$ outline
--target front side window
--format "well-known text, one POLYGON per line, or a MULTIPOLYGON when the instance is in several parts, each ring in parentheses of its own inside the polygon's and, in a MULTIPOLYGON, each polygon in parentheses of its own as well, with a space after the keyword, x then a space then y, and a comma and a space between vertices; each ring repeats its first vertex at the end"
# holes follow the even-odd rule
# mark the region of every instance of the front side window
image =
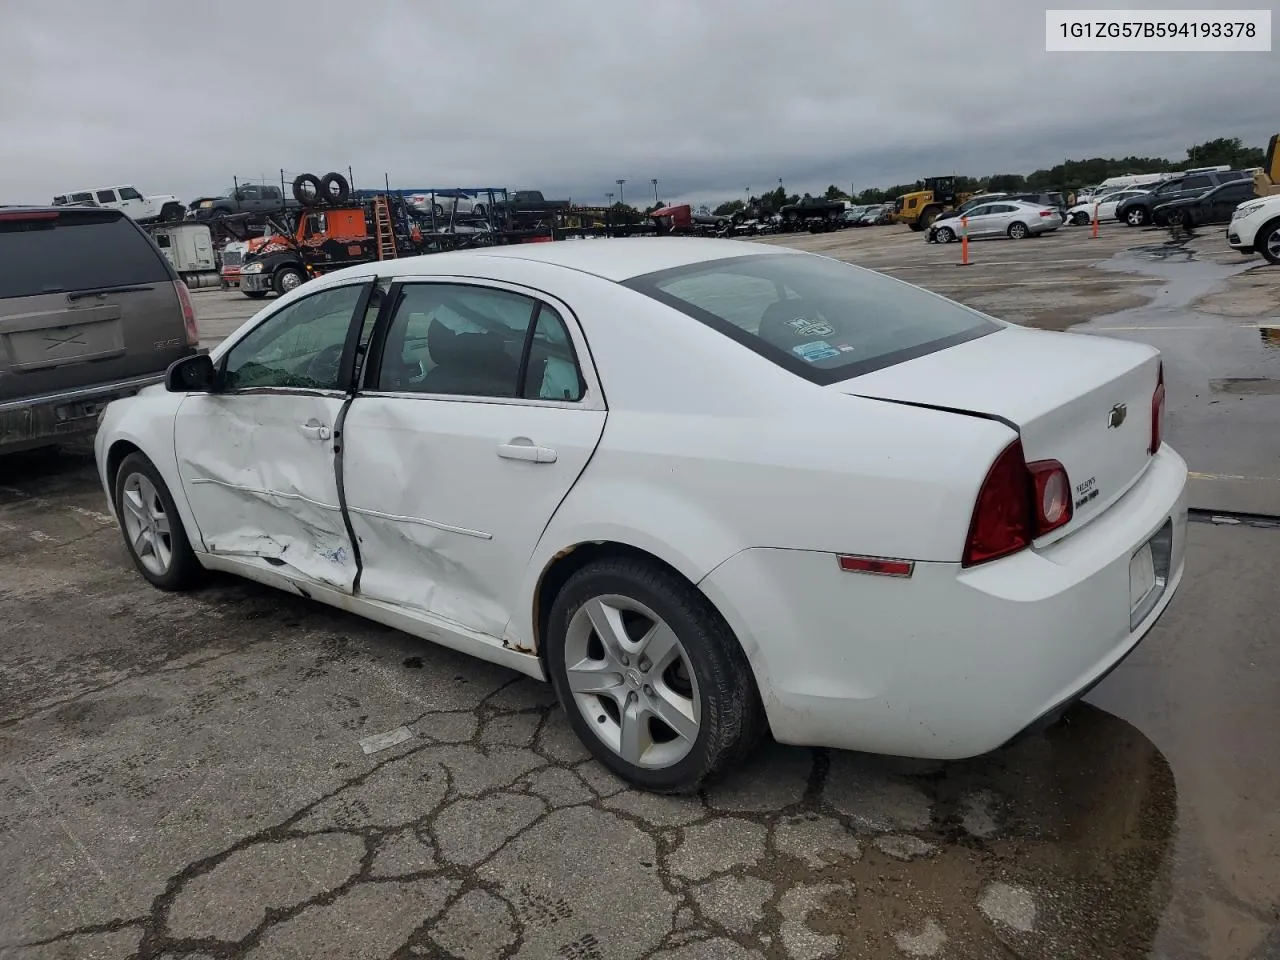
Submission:
POLYGON ((141 200, 142 198, 139 192, 135 189, 131 187, 122 187, 119 191, 120 199, 125 201, 132 200, 141 200))
POLYGON ((271 316, 229 350, 225 360, 223 383, 226 389, 281 388, 324 390, 341 390, 341 362, 355 308, 364 290, 364 285, 351 285, 323 291, 293 303, 271 316))
POLYGON ((712 327, 740 344, 817 384, 832 383, 937 351, 1002 329, 1000 324, 971 309, 883 275, 831 259, 803 254, 766 254, 715 260, 645 275, 628 280, 624 284, 712 327))

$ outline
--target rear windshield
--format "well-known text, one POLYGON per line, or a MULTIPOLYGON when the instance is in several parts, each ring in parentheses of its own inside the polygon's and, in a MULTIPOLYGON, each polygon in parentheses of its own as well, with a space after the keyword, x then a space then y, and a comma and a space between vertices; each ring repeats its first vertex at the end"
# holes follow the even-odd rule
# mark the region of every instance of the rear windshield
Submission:
POLYGON ((57 218, 0 220, 0 299, 112 287, 169 282, 173 279, 166 262, 155 246, 127 218, 113 214, 71 214, 63 212, 57 218))
POLYGON ((645 275, 627 281, 625 285, 685 313, 814 383, 829 384, 940 350, 1000 330, 1000 325, 975 311, 908 284, 838 261, 811 255, 782 254, 745 256, 706 262, 645 275))

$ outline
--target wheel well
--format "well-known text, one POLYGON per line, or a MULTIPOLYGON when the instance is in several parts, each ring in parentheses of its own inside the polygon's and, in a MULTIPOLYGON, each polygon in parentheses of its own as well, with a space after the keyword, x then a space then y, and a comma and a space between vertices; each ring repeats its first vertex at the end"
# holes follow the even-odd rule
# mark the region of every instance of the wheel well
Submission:
POLYGON ((535 592, 533 616, 535 648, 539 657, 543 656, 545 648, 542 639, 548 627, 550 611, 557 595, 572 575, 590 563, 609 558, 628 558, 642 560, 658 564, 680 577, 688 579, 670 564, 642 549, 625 544, 608 541, 582 543, 560 552, 545 569, 535 592))
POLYGON ((106 468, 108 481, 114 489, 116 475, 122 462, 129 454, 142 452, 138 447, 129 441, 119 440, 112 445, 108 452, 106 468))

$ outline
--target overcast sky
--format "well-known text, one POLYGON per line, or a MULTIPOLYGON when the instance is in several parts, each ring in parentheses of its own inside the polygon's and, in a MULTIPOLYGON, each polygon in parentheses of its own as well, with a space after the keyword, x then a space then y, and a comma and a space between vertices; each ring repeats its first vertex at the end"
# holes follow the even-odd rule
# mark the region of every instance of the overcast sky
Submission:
MULTIPOLYGON (((1233 135, 1260 147, 1279 129, 1280 54, 1085 54, 1044 52, 1044 5, 1014 0, 277 0, 248 4, 153 0, 0 0, 0 202, 48 202, 56 192, 131 183, 147 194, 174 194, 184 201, 228 187, 232 179, 353 168, 358 187, 381 185, 385 171, 394 186, 509 186, 595 203, 623 177, 626 199, 652 202, 654 176, 664 200, 718 201, 784 183, 792 191, 887 185, 945 173, 1029 172, 1073 156, 1181 155, 1192 142, 1233 135)), ((1230 8, 1244 3, 1166 3, 1144 5, 1230 8)))

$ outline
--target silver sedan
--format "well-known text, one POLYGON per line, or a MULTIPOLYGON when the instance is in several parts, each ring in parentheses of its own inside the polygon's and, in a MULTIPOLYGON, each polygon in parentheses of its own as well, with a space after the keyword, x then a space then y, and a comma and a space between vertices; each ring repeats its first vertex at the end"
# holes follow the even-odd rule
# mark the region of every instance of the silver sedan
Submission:
MULTIPOLYGON (((1058 212, 1048 207, 1017 200, 1000 200, 975 207, 967 212, 967 233, 970 239, 1006 236, 1013 239, 1022 239, 1056 230, 1063 222, 1058 212)), ((947 243, 959 239, 966 229, 960 217, 935 220, 926 238, 931 242, 947 243)))

